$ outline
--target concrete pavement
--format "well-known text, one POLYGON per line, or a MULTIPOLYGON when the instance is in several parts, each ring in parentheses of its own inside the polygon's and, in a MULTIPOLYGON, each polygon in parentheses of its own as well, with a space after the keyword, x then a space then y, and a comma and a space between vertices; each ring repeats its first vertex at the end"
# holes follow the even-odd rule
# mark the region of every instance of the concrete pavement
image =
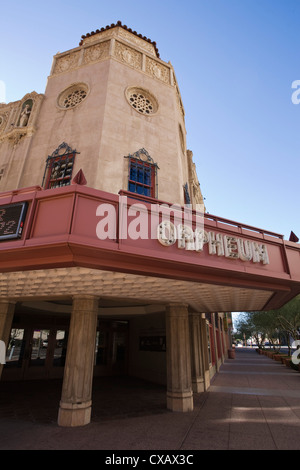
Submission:
POLYGON ((208 392, 194 396, 194 412, 177 413, 166 410, 166 388, 134 379, 124 378, 103 378, 94 380, 92 422, 87 426, 79 428, 61 428, 56 424, 61 388, 61 383, 54 381, 48 382, 0 383, 0 449, 89 450, 173 450, 180 451, 215 450, 300 450, 300 373, 257 353, 252 349, 236 348, 236 359, 226 360, 212 382, 208 392))

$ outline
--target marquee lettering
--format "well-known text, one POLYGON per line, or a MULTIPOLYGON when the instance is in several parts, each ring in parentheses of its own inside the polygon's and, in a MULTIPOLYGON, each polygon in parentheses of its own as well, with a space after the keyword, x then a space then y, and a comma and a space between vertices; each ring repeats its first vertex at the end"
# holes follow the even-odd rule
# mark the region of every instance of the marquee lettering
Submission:
POLYGON ((247 261, 251 261, 255 263, 269 264, 269 258, 266 245, 262 243, 246 240, 230 235, 225 235, 211 231, 207 231, 197 228, 193 231, 191 227, 181 224, 176 227, 171 221, 164 221, 159 224, 157 230, 157 239, 162 245, 167 247, 173 245, 177 242, 178 248, 190 251, 202 252, 206 244, 210 255, 223 256, 229 259, 247 261))

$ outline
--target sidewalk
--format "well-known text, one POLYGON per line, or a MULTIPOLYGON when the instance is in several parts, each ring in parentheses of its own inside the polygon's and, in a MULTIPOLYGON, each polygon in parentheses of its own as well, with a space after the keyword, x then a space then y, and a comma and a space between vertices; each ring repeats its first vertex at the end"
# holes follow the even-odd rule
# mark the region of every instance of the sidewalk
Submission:
POLYGON ((62 428, 57 426, 56 421, 61 388, 58 382, 37 383, 33 391, 32 382, 15 384, 0 383, 0 449, 46 449, 57 450, 61 449, 148 450, 239 450, 277 450, 300 450, 300 373, 287 368, 283 365, 257 353, 252 349, 236 348, 236 359, 226 361, 212 382, 209 391, 195 396, 193 412, 183 413, 171 412, 165 409, 166 388, 133 379, 122 379, 118 378, 95 381, 94 388, 92 423, 82 428, 62 428))

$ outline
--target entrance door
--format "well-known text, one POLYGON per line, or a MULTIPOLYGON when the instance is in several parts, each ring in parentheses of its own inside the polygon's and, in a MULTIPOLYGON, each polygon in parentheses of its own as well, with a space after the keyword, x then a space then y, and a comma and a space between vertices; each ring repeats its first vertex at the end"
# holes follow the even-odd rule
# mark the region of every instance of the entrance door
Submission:
POLYGON ((51 378, 59 378, 63 376, 63 368, 65 361, 67 337, 67 330, 49 329, 40 329, 29 327, 31 328, 12 329, 10 339, 7 350, 6 363, 4 367, 2 378, 4 380, 21 380, 51 378))
POLYGON ((127 357, 128 321, 104 321, 100 323, 96 338, 95 364, 94 371, 94 375, 98 376, 99 375, 105 376, 112 375, 123 375, 127 373, 127 357))
POLYGON ((125 374, 126 370, 126 353, 127 331, 123 329, 119 330, 113 331, 112 339, 112 343, 111 347, 112 347, 111 361, 112 373, 117 375, 121 374, 121 375, 125 374))
MULTIPOLYGON (((63 376, 66 355, 68 334, 68 327, 61 326, 62 330, 45 324, 40 328, 32 325, 21 328, 13 328, 7 350, 6 363, 4 367, 1 380, 20 380, 41 379, 62 378, 63 376)), ((128 321, 107 321, 100 322, 96 340, 94 370, 94 375, 124 375, 127 373, 128 331, 128 321)))
POLYGON ((50 330, 42 329, 33 329, 31 332, 29 346, 26 352, 26 356, 24 359, 24 371, 23 369, 24 378, 30 379, 33 378, 45 378, 48 371, 46 365, 48 346, 49 340, 50 330))

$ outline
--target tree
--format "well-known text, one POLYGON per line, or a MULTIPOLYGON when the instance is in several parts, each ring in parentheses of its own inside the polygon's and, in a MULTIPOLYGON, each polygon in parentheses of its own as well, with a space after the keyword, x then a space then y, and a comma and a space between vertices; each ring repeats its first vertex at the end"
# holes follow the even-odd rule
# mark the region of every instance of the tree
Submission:
POLYGON ((277 320, 279 325, 281 329, 285 331, 287 335, 287 340, 289 351, 289 356, 291 351, 290 344, 291 340, 296 340, 300 339, 300 296, 298 296, 283 306, 283 307, 276 311, 277 320))
POLYGON ((251 311, 253 312, 244 312, 239 318, 236 323, 236 328, 238 333, 240 333, 242 337, 251 338, 249 337, 254 337, 258 346, 261 347, 265 339, 265 334, 263 326, 263 318, 260 312, 251 311))
POLYGON ((236 323, 236 327, 238 332, 247 337, 255 337, 257 344, 261 349, 267 337, 274 350, 279 347, 280 349, 280 340, 284 335, 287 339, 287 343, 289 348, 289 356, 291 353, 291 349, 290 344, 291 340, 295 340, 300 339, 300 296, 293 299, 282 307, 276 310, 264 311, 253 311, 243 313, 236 323))

